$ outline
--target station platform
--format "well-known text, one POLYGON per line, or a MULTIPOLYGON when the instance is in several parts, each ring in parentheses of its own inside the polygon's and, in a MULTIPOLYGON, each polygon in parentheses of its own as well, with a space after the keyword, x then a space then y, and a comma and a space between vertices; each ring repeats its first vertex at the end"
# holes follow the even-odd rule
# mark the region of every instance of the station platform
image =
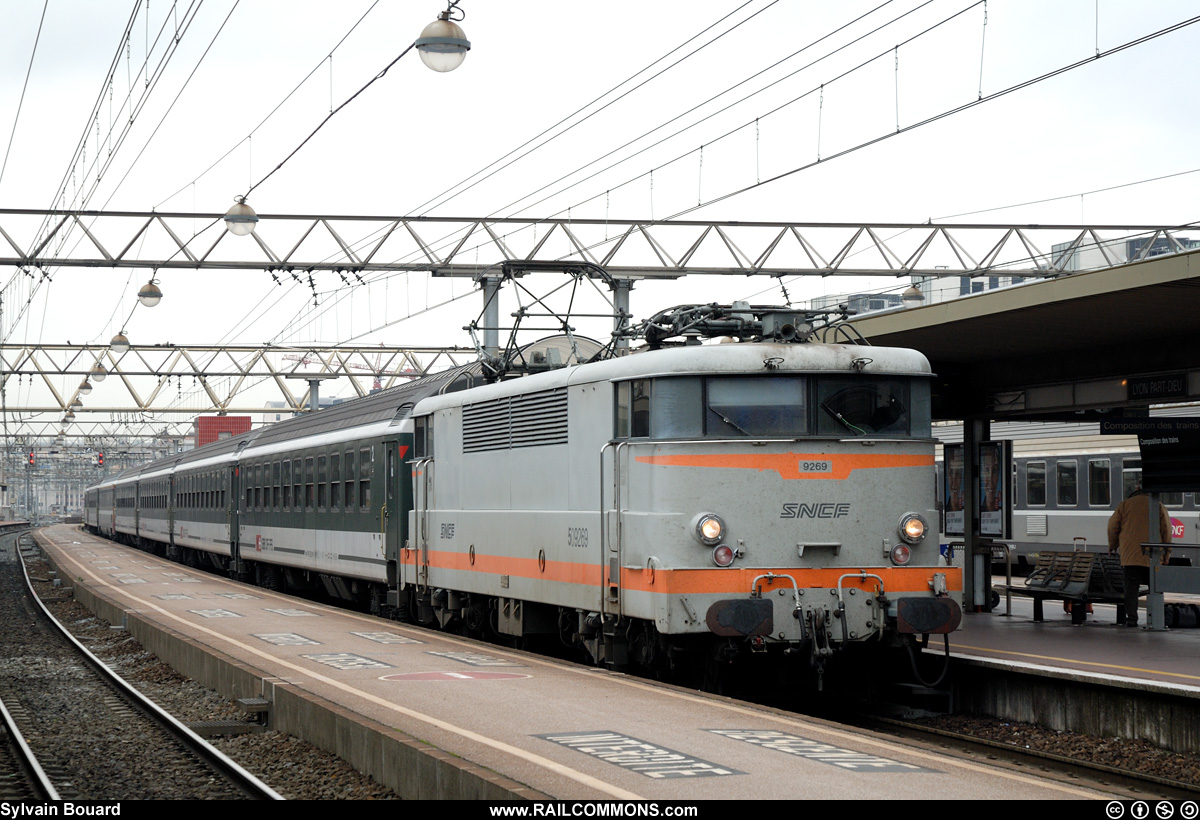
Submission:
POLYGON ((271 725, 333 751, 404 796, 422 798, 637 800, 786 799, 1007 799, 1016 791, 1031 799, 1103 799, 1113 795, 1019 769, 955 757, 948 750, 624 675, 575 665, 304 601, 177 565, 87 534, 74 525, 37 530, 35 537, 77 599, 114 624, 122 625, 146 647, 184 674, 230 697, 265 698, 272 703, 271 725))
MULTIPOLYGON (((986 659, 991 662, 1028 665, 1101 678, 1149 682, 1192 691, 1200 698, 1200 627, 1153 631, 1142 627, 1130 628, 1116 624, 1116 605, 1096 604, 1084 623, 1075 626, 1058 602, 1048 601, 1044 604, 1044 621, 1033 621, 1033 599, 1013 595, 1010 615, 1001 589, 1001 598, 999 607, 992 612, 969 612, 964 614, 963 628, 950 636, 951 654, 960 658, 986 659)), ((1167 602, 1200 603, 1197 596, 1167 595, 1167 602)), ((934 640, 927 651, 942 650, 934 640)), ((1144 605, 1140 611, 1141 621, 1145 621, 1144 605)))

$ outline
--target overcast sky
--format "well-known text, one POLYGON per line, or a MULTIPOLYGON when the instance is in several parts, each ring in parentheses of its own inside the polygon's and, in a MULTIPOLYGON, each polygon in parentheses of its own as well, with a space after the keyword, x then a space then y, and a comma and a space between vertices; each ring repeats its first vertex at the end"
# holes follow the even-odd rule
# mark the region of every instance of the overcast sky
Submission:
MULTIPOLYGON (((1163 0, 1043 0, 840 2, 545 2, 463 0, 464 28, 473 48, 460 70, 436 75, 410 53, 343 111, 250 197, 259 213, 663 218, 877 138, 1200 14, 1200 3, 1163 0), (596 99, 613 103, 550 143, 450 199, 445 192, 596 99)), ((4 25, 0 64, 0 146, 12 140, 0 185, 0 207, 221 212, 288 155, 325 117, 400 54, 444 5, 362 0, 335 2, 50 0, 35 52, 42 0, 2 0, 4 25), (85 132, 87 159, 70 160, 85 132), (111 96, 104 77, 118 52, 111 96), (16 111, 34 54, 19 120, 16 111)), ((1195 92, 1200 26, 1191 26, 688 214, 691 219, 841 221, 1180 224, 1198 220, 1195 92), (1168 175, 1164 180, 1090 193, 1168 175)), ((347 290, 334 275, 318 276, 316 302, 307 285, 278 287, 268 275, 164 271, 159 277, 165 296, 158 308, 130 311, 147 271, 62 269, 33 294, 30 278, 6 270, 3 331, 11 341, 103 342, 123 327, 135 343, 362 341, 395 344, 466 344, 461 327, 480 311, 468 283, 433 281, 425 274, 397 275, 347 290)), ((751 297, 758 303, 783 300, 773 281, 694 279, 634 290, 634 309, 641 317, 669 304, 751 297)), ((869 284, 815 279, 788 284, 796 301, 869 284)), ((0 223, 22 245, 32 241, 37 225, 6 216, 0 223)))

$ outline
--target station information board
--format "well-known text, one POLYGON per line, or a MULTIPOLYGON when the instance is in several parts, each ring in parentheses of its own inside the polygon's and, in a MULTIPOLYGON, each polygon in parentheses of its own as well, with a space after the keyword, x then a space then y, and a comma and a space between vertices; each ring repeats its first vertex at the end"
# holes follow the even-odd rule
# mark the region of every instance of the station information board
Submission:
POLYGON ((1114 419, 1101 421, 1100 429, 1101 435, 1137 435, 1142 459, 1142 488, 1149 492, 1200 492, 1200 418, 1142 418, 1138 419, 1114 419))

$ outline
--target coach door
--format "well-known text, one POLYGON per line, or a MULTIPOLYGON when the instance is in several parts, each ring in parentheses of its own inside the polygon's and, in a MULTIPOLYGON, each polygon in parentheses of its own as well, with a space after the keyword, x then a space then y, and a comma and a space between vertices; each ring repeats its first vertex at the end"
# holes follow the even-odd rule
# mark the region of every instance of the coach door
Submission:
POLYGON ((175 545, 175 523, 177 490, 175 469, 177 468, 178 461, 173 466, 169 478, 167 519, 168 539, 168 543, 171 547, 175 545))
POLYGON ((239 466, 233 465, 225 471, 224 482, 227 488, 223 494, 228 543, 230 544, 231 567, 239 573, 245 570, 241 563, 238 518, 237 510, 240 500, 239 466))
POLYGON ((397 580, 397 567, 406 524, 405 486, 410 484, 403 480, 408 466, 404 463, 404 456, 409 449, 407 445, 401 445, 398 440, 384 441, 385 463, 385 493, 384 504, 381 510, 380 530, 384 541, 384 553, 387 569, 388 587, 395 587, 397 580))

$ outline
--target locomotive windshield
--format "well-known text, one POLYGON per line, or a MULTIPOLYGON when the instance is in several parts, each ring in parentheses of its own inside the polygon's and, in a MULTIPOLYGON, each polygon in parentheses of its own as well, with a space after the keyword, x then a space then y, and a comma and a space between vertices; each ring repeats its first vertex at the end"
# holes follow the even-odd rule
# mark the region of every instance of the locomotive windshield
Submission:
POLYGON ((794 438, 816 436, 840 438, 866 436, 929 438, 930 434, 929 386, 926 380, 845 376, 746 375, 711 377, 691 376, 633 380, 616 384, 615 436, 619 438, 677 439, 682 438, 794 438))
POLYGON ((846 435, 891 434, 908 435, 910 428, 908 393, 909 384, 908 380, 877 380, 865 381, 848 379, 822 379, 819 386, 818 433, 822 435, 846 435))

